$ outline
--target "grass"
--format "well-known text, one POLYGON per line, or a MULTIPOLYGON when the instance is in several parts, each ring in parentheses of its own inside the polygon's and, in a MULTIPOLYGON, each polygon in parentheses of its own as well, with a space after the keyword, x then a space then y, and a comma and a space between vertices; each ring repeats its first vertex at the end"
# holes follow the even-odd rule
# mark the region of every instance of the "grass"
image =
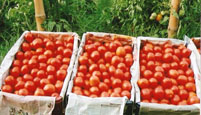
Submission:
MULTIPOLYGON (((167 31, 170 5, 169 0, 44 0, 45 10, 47 19, 42 26, 48 31, 72 31, 76 32, 81 36, 84 32, 91 31, 95 31, 108 32, 128 35, 135 36, 146 36, 163 37, 167 37, 167 31), (162 21, 158 22, 155 20, 150 20, 150 15, 153 13, 159 14, 162 11, 168 12, 163 16, 162 21)), ((0 5, 0 62, 11 47, 19 37, 25 30, 36 30, 34 14, 34 7, 33 0, 1 0, 0 5)), ((179 29, 177 33, 177 38, 182 40, 184 35, 188 35, 189 37, 200 36, 200 6, 201 0, 181 0, 180 11, 178 15, 180 20, 180 24, 179 29)))

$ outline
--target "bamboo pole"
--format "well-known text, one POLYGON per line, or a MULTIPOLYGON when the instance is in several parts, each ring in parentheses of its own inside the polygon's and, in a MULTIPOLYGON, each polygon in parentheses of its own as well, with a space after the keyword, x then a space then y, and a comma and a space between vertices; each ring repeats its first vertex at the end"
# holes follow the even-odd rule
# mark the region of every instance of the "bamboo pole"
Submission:
POLYGON ((40 31, 44 31, 44 27, 43 29, 41 25, 42 24, 46 17, 44 9, 43 0, 34 0, 35 12, 35 17, 37 26, 37 30, 40 31))
POLYGON ((172 38, 175 37, 177 32, 179 20, 176 16, 172 15, 175 13, 178 13, 179 6, 180 4, 180 0, 171 0, 171 9, 169 22, 168 29, 168 38, 172 38))

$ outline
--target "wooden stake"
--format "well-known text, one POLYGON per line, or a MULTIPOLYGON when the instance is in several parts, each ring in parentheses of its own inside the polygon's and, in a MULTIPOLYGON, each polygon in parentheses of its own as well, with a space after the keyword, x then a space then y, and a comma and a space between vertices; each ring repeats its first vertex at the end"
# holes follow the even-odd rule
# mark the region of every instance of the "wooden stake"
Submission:
POLYGON ((178 27, 179 19, 175 16, 172 14, 177 13, 178 13, 179 6, 180 4, 180 0, 171 0, 171 9, 169 22, 168 29, 168 38, 174 38, 176 36, 178 27))
POLYGON ((44 31, 44 27, 43 29, 41 25, 42 24, 46 17, 44 9, 43 0, 34 0, 35 12, 35 17, 37 26, 37 30, 40 31, 44 31))

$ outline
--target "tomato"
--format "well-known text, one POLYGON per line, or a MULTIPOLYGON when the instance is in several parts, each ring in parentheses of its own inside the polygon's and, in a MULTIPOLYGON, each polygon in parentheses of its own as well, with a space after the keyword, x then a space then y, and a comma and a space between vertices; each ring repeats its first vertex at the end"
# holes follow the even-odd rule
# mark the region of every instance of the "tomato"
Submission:
POLYGON ((100 82, 98 86, 101 92, 106 91, 108 91, 109 88, 106 83, 102 82, 100 82))
POLYGON ((164 73, 164 70, 162 66, 156 66, 155 69, 156 72, 160 72, 164 73))
POLYGON ((194 73, 192 69, 191 70, 190 68, 186 70, 185 75, 188 77, 194 77, 194 73))
POLYGON ((170 64, 168 63, 163 63, 162 66, 165 71, 169 71, 170 69, 170 64))
POLYGON ((186 48, 184 48, 181 53, 183 57, 187 57, 188 58, 190 56, 191 52, 191 50, 186 48))
POLYGON ((100 59, 100 55, 98 51, 93 51, 90 56, 93 61, 96 62, 100 59))
POLYGON ((108 51, 107 51, 104 56, 104 58, 106 62, 110 62, 112 58, 112 53, 108 51))
POLYGON ((11 85, 11 86, 15 85, 15 78, 12 76, 10 75, 6 77, 4 81, 6 85, 11 85))
POLYGON ((124 90, 130 91, 132 87, 130 82, 123 82, 122 87, 123 91, 124 90))
POLYGON ((177 70, 173 69, 170 69, 168 72, 168 76, 171 78, 177 79, 178 75, 179 77, 179 72, 178 74, 177 70))
POLYGON ((46 84, 50 84, 50 81, 48 79, 44 78, 40 80, 40 87, 43 88, 46 84))
POLYGON ((115 73, 114 74, 115 79, 116 78, 123 79, 124 75, 123 71, 120 69, 116 69, 115 73))
POLYGON ((54 50, 56 48, 54 47, 55 45, 52 41, 48 41, 45 45, 46 49, 49 50, 54 50))
POLYGON ((56 70, 56 68, 54 66, 50 65, 49 66, 48 64, 47 69, 46 71, 48 75, 54 75, 56 70))
POLYGON ((24 53, 22 51, 18 51, 16 54, 16 59, 20 60, 24 59, 24 53))
POLYGON ((179 75, 185 75, 184 71, 181 69, 176 70, 178 71, 179 75))
POLYGON ((82 77, 84 80, 85 76, 84 73, 80 72, 79 72, 75 75, 78 77, 82 77))
POLYGON ((63 58, 62 63, 65 64, 69 65, 70 63, 70 58, 63 58))
POLYGON ((177 77, 177 82, 181 85, 185 85, 188 81, 187 77, 183 75, 179 75, 178 79, 177 77))
POLYGON ((101 72, 99 71, 94 71, 92 74, 92 76, 97 76, 99 78, 103 77, 102 76, 101 72))
POLYGON ((180 63, 180 59, 175 55, 173 55, 173 62, 176 62, 178 65, 180 63))
POLYGON ((143 60, 140 60, 140 65, 143 66, 141 65, 146 66, 147 65, 147 61, 145 59, 141 59, 143 60))
POLYGON ((63 86, 63 81, 57 81, 55 85, 56 91, 56 92, 60 94, 61 91, 63 86))
POLYGON ((162 81, 164 78, 164 76, 162 72, 155 72, 153 77, 159 82, 163 82, 162 81))
POLYGON ((13 89, 11 85, 3 85, 1 89, 3 92, 12 93, 13 91, 13 89))
POLYGON ((131 58, 125 58, 125 65, 126 63, 127 67, 130 67, 133 63, 133 59, 131 58))
POLYGON ((153 96, 155 97, 153 98, 159 99, 163 99, 165 94, 163 88, 161 86, 157 86, 154 90, 153 96))
POLYGON ((13 67, 10 71, 10 75, 15 76, 13 77, 18 77, 20 73, 20 68, 18 67, 13 67))
POLYGON ((120 94, 122 91, 123 90, 119 87, 115 88, 114 87, 113 92, 120 94))
POLYGON ((24 81, 32 81, 33 79, 33 77, 29 74, 25 74, 23 77, 24 81))
POLYGON ((28 63, 28 65, 30 68, 34 68, 37 67, 38 64, 36 59, 30 59, 28 63))
POLYGON ((162 80, 162 84, 163 88, 171 88, 173 84, 171 79, 169 78, 165 78, 162 80))
POLYGON ((86 51, 90 54, 94 51, 96 50, 96 46, 93 44, 89 44, 91 45, 86 46, 86 51))
POLYGON ((33 80, 33 81, 36 86, 40 86, 40 82, 41 78, 37 77, 36 76, 33 80))
POLYGON ((195 82, 195 81, 193 77, 186 77, 188 78, 188 82, 196 83, 195 82))
POLYGON ((27 51, 31 50, 31 48, 29 44, 25 42, 23 42, 21 47, 24 52, 27 51))
POLYGON ((155 60, 155 56, 154 53, 150 52, 147 54, 146 60, 149 61, 154 61, 155 60))
POLYGON ((125 90, 121 92, 121 95, 122 97, 125 96, 129 99, 131 98, 131 93, 129 91, 125 90))
POLYGON ((112 42, 109 44, 109 47, 110 51, 115 52, 117 48, 118 47, 116 43, 112 42))
POLYGON ((83 95, 82 91, 80 90, 76 90, 72 92, 76 94, 79 95, 83 95))
POLYGON ((26 96, 30 93, 29 92, 27 89, 23 88, 24 89, 20 89, 18 93, 19 95, 26 96))
POLYGON ((161 53, 159 52, 162 52, 162 50, 160 46, 154 46, 153 51, 154 49, 155 54, 157 52, 161 53))
POLYGON ((74 80, 74 85, 77 86, 81 87, 84 86, 84 81, 82 77, 75 77, 74 80))
POLYGON ((179 64, 180 69, 185 70, 187 70, 189 66, 188 62, 187 62, 183 60, 183 62, 182 60, 179 64))
POLYGON ((195 92, 196 91, 196 87, 194 83, 190 82, 189 82, 185 84, 185 89, 190 92, 191 91, 195 92))
POLYGON ((109 70, 109 73, 112 77, 114 75, 116 70, 114 66, 110 66, 108 72, 109 70))
POLYGON ((189 95, 187 91, 185 89, 181 89, 179 92, 179 95, 181 99, 187 99, 189 95))
POLYGON ((171 53, 165 53, 163 56, 163 62, 164 62, 168 63, 172 61, 173 58, 171 53))
POLYGON ((148 61, 147 63, 147 67, 146 65, 147 69, 152 70, 154 70, 155 66, 155 65, 154 61, 148 61))
POLYGON ((67 64, 63 64, 59 69, 63 70, 67 70, 68 69, 68 65, 67 64))
POLYGON ((130 80, 131 79, 131 75, 130 72, 125 72, 124 75, 124 80, 130 80))
POLYGON ((84 89, 83 91, 83 95, 86 96, 90 96, 90 92, 88 90, 84 89))
POLYGON ((128 53, 132 53, 132 49, 133 50, 131 46, 127 45, 125 45, 124 48, 127 54, 128 53))
POLYGON ((158 21, 158 22, 163 18, 162 15, 163 14, 158 14, 156 17, 156 21, 158 21))
POLYGON ((27 42, 31 43, 32 42, 34 38, 31 32, 29 32, 25 34, 24 38, 27 42))
POLYGON ((141 90, 141 96, 143 100, 146 99, 148 99, 148 101, 151 97, 151 93, 149 89, 148 88, 144 88, 142 89, 141 90))
POLYGON ((67 72, 66 70, 59 70, 56 72, 56 76, 57 80, 65 81, 63 80, 66 78, 67 72))
POLYGON ((42 54, 43 55, 39 55, 38 57, 38 61, 42 63, 46 63, 47 61, 47 56, 42 54))
POLYGON ((100 96, 101 97, 110 97, 109 93, 104 91, 103 91, 100 96))
POLYGON ((35 38, 32 42, 32 48, 36 49, 43 46, 43 41, 39 38, 35 38))
POLYGON ((159 102, 162 104, 169 104, 170 103, 169 100, 165 99, 163 99, 159 102))
POLYGON ((96 76, 92 76, 89 80, 90 86, 98 86, 100 82, 100 79, 96 76))
POLYGON ((52 92, 53 94, 56 90, 55 86, 52 84, 46 84, 43 89, 46 95, 50 96, 51 94, 52 96, 52 92))
POLYGON ((181 56, 181 51, 178 49, 174 49, 174 55, 175 55, 180 58, 181 56))
POLYGON ((123 63, 119 63, 117 66, 118 69, 120 69, 125 72, 126 70, 126 65, 123 63))
POLYGON ((200 103, 200 99, 196 96, 194 96, 190 98, 189 97, 187 103, 190 105, 200 103))
POLYGON ((46 74, 44 70, 39 70, 37 73, 37 77, 41 78, 45 78, 46 74))
POLYGON ((113 56, 111 62, 112 65, 117 66, 121 61, 120 62, 120 57, 118 56, 113 56))
POLYGON ((155 60, 160 61, 162 60, 162 53, 157 53, 159 52, 155 53, 154 58, 155 56, 155 60))
POLYGON ((148 52, 153 52, 153 48, 148 46, 144 46, 142 50, 145 54, 150 53, 148 52))
POLYGON ((89 66, 89 72, 92 73, 94 71, 98 70, 98 65, 97 64, 93 64, 89 66))
POLYGON ((172 70, 173 69, 178 69, 179 67, 179 66, 177 62, 173 62, 170 64, 172 70))
POLYGON ((118 87, 121 87, 122 83, 123 82, 119 79, 114 79, 112 82, 112 87, 114 88, 118 87))
POLYGON ((165 89, 165 98, 168 99, 172 99, 174 95, 174 92, 170 89, 165 89))
POLYGON ((74 43, 74 37, 72 36, 73 37, 69 37, 67 40, 68 43, 74 43))
POLYGON ((19 60, 14 60, 12 64, 13 67, 18 66, 16 67, 21 67, 22 66, 22 62, 19 60))
POLYGON ((55 76, 53 75, 48 75, 47 78, 50 82, 50 83, 54 84, 55 82, 55 76))
POLYGON ((15 86, 14 89, 17 90, 24 88, 25 82, 23 81, 18 81, 15 86))
POLYGON ((153 75, 153 72, 149 70, 145 70, 143 74, 143 75, 146 79, 150 79, 153 75))
MULTIPOLYGON (((61 61, 60 60, 56 58, 52 58, 50 61, 50 64, 57 68, 59 68, 61 65, 61 61)), ((64 57, 64 59, 65 59, 65 58, 64 57)))
POLYGON ((89 89, 90 93, 98 96, 100 93, 99 89, 97 89, 99 88, 94 86, 89 89))
POLYGON ((44 53, 44 55, 48 58, 54 57, 53 56, 53 52, 50 50, 46 50, 44 53))
POLYGON ((116 93, 117 92, 112 92, 110 96, 111 97, 120 97, 120 94, 116 93))
POLYGON ((61 40, 57 40, 55 41, 55 45, 58 49, 59 46, 63 46, 63 41, 61 40))
POLYGON ((99 64, 99 68, 101 72, 106 72, 107 70, 106 66, 103 64, 99 64))
POLYGON ((179 102, 178 105, 187 105, 187 101, 185 100, 183 100, 179 102))
POLYGON ((32 81, 27 81, 24 86, 28 91, 33 92, 34 92, 36 88, 34 82, 32 81))
POLYGON ((150 86, 151 88, 155 88, 158 84, 158 82, 156 78, 150 78, 149 80, 149 84, 151 84, 146 87, 150 86))
POLYGON ((150 102, 153 103, 159 103, 157 99, 153 98, 152 97, 150 102))
POLYGON ((34 93, 34 96, 44 96, 45 94, 43 90, 44 89, 38 88, 37 88, 34 93))
POLYGON ((110 79, 106 79, 108 78, 104 79, 104 81, 102 81, 108 85, 109 88, 111 86, 111 82, 110 79))
POLYGON ((124 57, 126 54, 126 49, 125 51, 124 47, 118 47, 116 50, 116 55, 122 57, 124 57))
POLYGON ((140 102, 146 103, 150 103, 150 101, 148 100, 143 100, 140 102))

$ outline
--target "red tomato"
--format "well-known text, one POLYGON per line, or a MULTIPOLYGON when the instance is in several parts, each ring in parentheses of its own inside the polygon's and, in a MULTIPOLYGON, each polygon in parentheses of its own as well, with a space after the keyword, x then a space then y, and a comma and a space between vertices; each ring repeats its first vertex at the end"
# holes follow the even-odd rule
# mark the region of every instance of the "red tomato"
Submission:
POLYGON ((162 66, 156 66, 155 69, 156 72, 160 72, 164 73, 164 70, 162 66))
POLYGON ((90 88, 90 93, 98 96, 100 93, 99 89, 97 89, 99 88, 94 86, 90 88))
POLYGON ((18 94, 23 96, 27 96, 29 93, 27 89, 23 88, 24 89, 20 89, 18 93, 18 94))
POLYGON ((102 76, 101 72, 99 71, 94 71, 92 74, 92 76, 97 76, 99 78, 103 77, 102 76))
MULTIPOLYGON (((156 78, 151 78, 150 77, 149 82, 151 88, 155 88, 158 84, 158 82, 156 78)), ((148 87, 148 86, 147 85, 147 87, 148 87)))
POLYGON ((82 77, 75 77, 74 80, 74 85, 76 86, 83 87, 84 85, 84 81, 82 77))
POLYGON ((37 67, 38 63, 36 59, 30 59, 28 63, 28 65, 30 68, 34 68, 37 67))
POLYGON ((43 90, 44 89, 38 88, 37 88, 34 93, 34 96, 44 96, 45 94, 43 90))
POLYGON ((149 61, 154 61, 155 60, 155 56, 154 53, 150 52, 147 54, 146 60, 149 61))
POLYGON ((54 57, 53 56, 53 52, 50 50, 46 50, 44 53, 44 55, 48 58, 54 57))
POLYGON ((43 89, 46 95, 50 96, 51 94, 52 96, 52 92, 53 94, 56 90, 55 86, 52 84, 46 84, 43 89))
POLYGON ((112 58, 112 53, 108 51, 107 51, 104 56, 106 62, 110 62, 112 58))
POLYGON ((148 88, 144 88, 142 89, 141 90, 141 96, 143 100, 146 99, 148 99, 148 101, 151 97, 151 93, 149 89, 148 88))
POLYGON ((190 56, 191 52, 191 50, 186 48, 184 48, 181 53, 183 57, 187 57, 188 58, 190 56))
POLYGON ((177 79, 178 75, 179 77, 179 72, 178 74, 177 70, 173 69, 170 69, 168 72, 168 76, 171 78, 177 79))
POLYGON ((179 66, 177 62, 173 62, 170 64, 172 70, 173 69, 178 69, 179 67, 179 66))
POLYGON ((36 86, 40 86, 40 80, 42 80, 38 77, 35 77, 33 80, 33 81, 36 86))
POLYGON ((180 70, 177 70, 180 76, 181 75, 185 75, 184 71, 182 69, 178 69, 180 70))
POLYGON ((63 86, 63 81, 57 81, 55 85, 56 91, 56 92, 60 94, 61 91, 63 86))
POLYGON ((52 41, 48 41, 45 45, 46 49, 49 50, 54 50, 56 48, 54 47, 55 45, 52 41))
POLYGON ((153 52, 153 48, 148 46, 144 46, 142 50, 143 52, 147 54, 147 53, 152 52, 153 52))
POLYGON ((47 61, 47 56, 42 54, 43 55, 39 55, 38 57, 38 61, 42 63, 46 63, 47 61))
POLYGON ((190 68, 186 70, 185 75, 188 77, 194 77, 194 73, 192 69, 191 70, 190 68))
POLYGON ((154 61, 148 61, 147 64, 146 68, 150 70, 154 70, 155 69, 155 65, 154 61))
POLYGON ((126 70, 126 65, 123 63, 119 63, 117 66, 118 69, 120 69, 125 72, 126 70))
POLYGON ((122 87, 123 91, 124 90, 130 91, 132 87, 130 82, 123 82, 122 87))
POLYGON ((40 85, 42 89, 46 84, 50 84, 50 81, 48 79, 44 78, 40 80, 40 85))
POLYGON ((170 69, 170 64, 168 63, 163 63, 162 66, 165 71, 169 71, 170 69))
POLYGON ((170 103, 169 100, 165 99, 163 99, 159 102, 162 104, 169 104, 170 103))
POLYGON ((101 93, 100 97, 110 97, 109 93, 104 91, 104 92, 101 93))
POLYGON ((185 100, 183 100, 179 102, 178 105, 187 105, 187 101, 185 100))
POLYGON ((158 103, 158 100, 154 98, 151 98, 151 101, 149 102, 154 103, 158 103))
POLYGON ((16 59, 20 60, 24 59, 24 53, 22 51, 18 51, 16 54, 16 59))
POLYGON ((20 68, 18 67, 13 67, 10 71, 10 75, 15 76, 13 77, 18 77, 20 73, 20 68))
POLYGON ((155 60, 160 61, 162 60, 162 53, 157 53, 159 52, 155 53, 155 57, 154 55, 155 59, 155 60))
POLYGON ((6 85, 11 85, 11 86, 15 85, 15 78, 12 76, 10 75, 6 77, 4 81, 6 85))
POLYGON ((97 64, 93 64, 89 66, 89 72, 92 73, 94 71, 98 70, 98 65, 97 64))
POLYGON ((170 89, 165 89, 165 98, 168 99, 168 100, 173 98, 174 94, 174 92, 170 89))
POLYGON ((181 99, 188 99, 189 94, 188 93, 185 89, 181 89, 179 92, 179 95, 181 99))
POLYGON ((177 82, 181 85, 185 85, 188 81, 187 77, 183 75, 179 75, 178 79, 177 77, 177 82))
POLYGON ((70 58, 63 58, 62 62, 64 63, 62 64, 65 64, 69 65, 70 63, 70 58))
POLYGON ((125 65, 126 63, 127 67, 130 67, 133 63, 133 59, 131 58, 125 58, 125 65))
POLYGON ((120 94, 116 93, 117 92, 112 92, 110 96, 111 97, 120 97, 120 94))
POLYGON ((198 103, 200 103, 200 99, 196 96, 194 96, 190 98, 189 97, 187 103, 190 105, 198 103))
POLYGON ((185 70, 187 70, 189 66, 188 62, 184 61, 181 61, 179 64, 180 69, 185 70))
POLYGON ((48 75, 47 78, 50 82, 50 83, 55 84, 55 76, 53 75, 48 75))
POLYGON ((155 72, 153 77, 159 82, 163 82, 162 81, 164 78, 164 76, 162 72, 155 72))
POLYGON ((13 68, 14 66, 21 67, 22 66, 22 62, 19 60, 14 60, 12 64, 13 68))
POLYGON ((143 75, 146 79, 150 79, 153 75, 153 72, 149 70, 145 70, 143 74, 143 75))
POLYGON ((122 97, 125 96, 129 99, 131 98, 131 93, 129 91, 125 90, 121 92, 121 95, 122 97))
POLYGON ((33 81, 27 81, 24 86, 28 91, 33 92, 35 91, 36 87, 33 81))
POLYGON ((37 76, 37 72, 40 71, 36 68, 35 68, 31 70, 31 76, 36 77, 37 76))
POLYGON ((25 34, 24 38, 27 42, 31 43, 32 42, 34 38, 31 32, 29 32, 25 34))
POLYGON ((29 44, 25 42, 21 44, 23 45, 21 47, 24 52, 32 50, 31 49, 31 48, 29 44))
POLYGON ((114 66, 110 66, 108 72, 109 70, 109 73, 112 77, 115 73, 115 71, 116 71, 114 66))
POLYGON ((56 72, 56 76, 57 80, 65 81, 63 80, 66 78, 67 72, 66 70, 59 70, 56 72))
POLYGON ((185 84, 185 89, 190 92, 191 91, 195 92, 196 91, 196 87, 194 83, 190 82, 189 82, 185 84))
POLYGON ((93 61, 96 62, 100 59, 100 55, 98 51, 93 51, 90 56, 93 61))
POLYGON ((154 52, 160 52, 158 53, 162 52, 162 50, 160 46, 154 46, 153 50, 154 48, 154 52))
POLYGON ((12 93, 13 92, 13 88, 9 85, 3 85, 1 89, 2 89, 3 92, 12 93))
POLYGON ((167 63, 172 62, 172 60, 173 58, 171 53, 165 53, 163 56, 163 61, 167 63))
POLYGON ((123 79, 124 75, 123 71, 120 69, 116 69, 115 73, 114 74, 115 79, 116 78, 123 79))
POLYGON ((37 77, 41 78, 45 78, 46 75, 44 70, 39 70, 37 73, 37 77))
POLYGON ((26 81, 32 81, 33 79, 33 78, 30 74, 26 74, 23 76, 23 80, 26 81))
POLYGON ((131 76, 130 72, 125 72, 124 75, 124 80, 128 80, 128 82, 131 78, 131 76))
POLYGON ((178 57, 180 58, 181 56, 181 51, 178 49, 174 49, 174 54, 178 57))
POLYGON ((57 68, 59 68, 61 65, 61 61, 60 60, 56 58, 52 58, 50 62, 50 64, 57 68))
POLYGON ((76 94, 79 95, 83 95, 82 91, 80 90, 76 90, 72 92, 76 94))
POLYGON ((57 40, 55 41, 55 45, 58 49, 59 46, 63 46, 63 41, 61 40, 57 40))
POLYGON ((113 56, 111 62, 112 65, 117 66, 121 61, 120 62, 120 57, 118 56, 113 56))
POLYGON ((109 46, 110 51, 115 52, 117 48, 118 47, 116 43, 112 42, 111 42, 109 46))
POLYGON ((169 78, 165 78, 162 80, 162 84, 163 88, 171 88, 173 84, 171 79, 169 78))
POLYGON ((47 69, 46 71, 48 75, 54 75, 56 70, 56 68, 54 66, 50 65, 49 66, 48 64, 47 69))
POLYGON ((173 61, 179 64, 180 60, 176 55, 173 55, 173 61))
POLYGON ((89 80, 90 86, 98 86, 100 82, 100 79, 96 76, 92 76, 89 80))
POLYGON ((173 49, 171 48, 166 48, 164 51, 164 53, 169 53, 173 54, 173 49))
POLYGON ((112 80, 112 86, 113 88, 120 87, 121 87, 122 83, 122 81, 121 80, 117 78, 118 79, 114 78, 116 79, 112 80))
POLYGON ((25 82, 23 81, 18 81, 15 86, 14 89, 17 90, 24 88, 25 82))
POLYGON ((32 48, 36 49, 43 46, 43 41, 39 38, 35 38, 32 42, 32 48))
POLYGON ((127 45, 125 45, 124 48, 127 54, 128 53, 132 53, 132 49, 133 50, 131 46, 127 45))
POLYGON ((106 91, 108 91, 109 88, 106 83, 102 82, 100 82, 98 88, 99 86, 99 88, 101 92, 106 91))
POLYGON ((159 99, 163 99, 165 94, 163 88, 161 86, 157 86, 154 90, 153 96, 155 97, 153 98, 159 99))

